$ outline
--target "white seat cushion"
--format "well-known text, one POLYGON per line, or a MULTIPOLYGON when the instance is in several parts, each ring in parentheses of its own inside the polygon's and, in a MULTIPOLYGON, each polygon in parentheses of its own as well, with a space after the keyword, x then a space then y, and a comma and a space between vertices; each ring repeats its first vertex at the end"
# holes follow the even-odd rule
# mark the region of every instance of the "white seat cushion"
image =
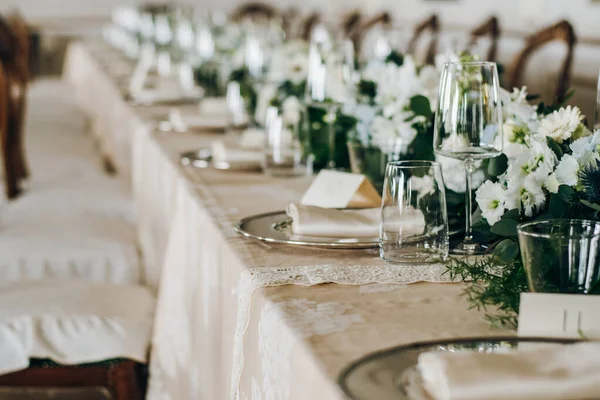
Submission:
POLYGON ((155 296, 145 287, 134 285, 118 285, 91 283, 78 280, 47 280, 41 281, 0 284, 0 375, 28 368, 30 358, 47 358, 61 364, 80 364, 118 358, 126 358, 146 363, 155 306, 155 296))
POLYGON ((100 216, 118 219, 132 223, 136 221, 132 198, 128 190, 120 181, 106 177, 90 176, 86 178, 82 177, 73 177, 71 181, 49 180, 45 182, 33 180, 26 185, 23 195, 9 202, 1 209, 2 223, 11 223, 33 218, 42 218, 48 215, 83 215, 100 216))
POLYGON ((9 219, 3 222, 0 227, 0 281, 10 281, 53 278, 80 278, 97 282, 124 283, 139 283, 142 275, 135 227, 131 224, 114 219, 90 215, 58 215, 45 215, 39 218, 9 219))

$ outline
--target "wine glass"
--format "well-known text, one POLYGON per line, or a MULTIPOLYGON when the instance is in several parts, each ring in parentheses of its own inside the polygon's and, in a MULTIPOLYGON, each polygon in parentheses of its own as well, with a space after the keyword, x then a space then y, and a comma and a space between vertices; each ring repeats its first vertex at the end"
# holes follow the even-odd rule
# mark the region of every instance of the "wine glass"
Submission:
POLYGON ((600 129, 600 72, 599 75, 597 86, 596 106, 595 113, 594 129, 600 129))
POLYGON ((491 62, 454 62, 444 64, 440 82, 438 104, 435 120, 434 135, 434 150, 438 155, 464 160, 466 176, 466 227, 464 241, 451 251, 456 254, 481 255, 486 248, 474 240, 472 233, 472 176, 476 161, 496 157, 502 153, 502 112, 499 94, 499 82, 496 64, 491 62))
POLYGON ((337 44, 329 40, 311 42, 309 53, 309 59, 308 74, 305 97, 305 102, 307 106, 325 110, 325 119, 328 129, 329 152, 327 165, 327 169, 336 169, 335 148, 335 121, 338 113, 344 105, 353 99, 352 93, 356 78, 356 73, 354 67, 354 51, 351 41, 345 40, 337 44))

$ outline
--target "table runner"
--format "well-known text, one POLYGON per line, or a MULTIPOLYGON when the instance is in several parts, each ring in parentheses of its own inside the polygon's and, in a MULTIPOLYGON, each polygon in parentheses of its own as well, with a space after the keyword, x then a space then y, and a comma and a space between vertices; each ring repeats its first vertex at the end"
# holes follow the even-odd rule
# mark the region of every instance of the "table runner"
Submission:
POLYGON ((145 283, 159 291, 150 373, 149 399, 273 399, 342 399, 335 380, 342 368, 353 359, 386 347, 427 339, 496 334, 482 318, 482 313, 469 309, 460 295, 462 284, 417 283, 409 286, 398 284, 426 280, 447 280, 439 267, 422 267, 416 270, 387 264, 380 260, 376 250, 357 250, 347 251, 264 245, 239 237, 233 230, 235 220, 259 213, 280 210, 291 201, 297 200, 310 184, 310 179, 276 179, 257 174, 192 169, 179 165, 179 152, 208 145, 223 136, 212 133, 164 133, 151 130, 151 122, 165 116, 168 110, 163 107, 132 107, 124 100, 122 88, 129 64, 97 41, 89 40, 70 45, 64 76, 74 87, 92 118, 92 125, 104 151, 112 157, 119 172, 130 176, 139 222, 139 236, 146 263, 145 283), (328 282, 353 283, 358 286, 323 284, 328 282))

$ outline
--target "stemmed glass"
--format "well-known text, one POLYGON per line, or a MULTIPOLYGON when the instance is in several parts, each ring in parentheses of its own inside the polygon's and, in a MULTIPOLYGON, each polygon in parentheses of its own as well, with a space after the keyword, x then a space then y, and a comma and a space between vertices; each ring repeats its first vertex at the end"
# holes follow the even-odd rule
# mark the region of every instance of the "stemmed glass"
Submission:
POLYGON ((456 254, 466 254, 471 255, 482 254, 486 248, 474 240, 472 233, 472 174, 475 168, 476 161, 496 157, 502 153, 502 112, 499 94, 499 82, 496 64, 491 62, 457 62, 455 63, 446 63, 443 68, 440 82, 438 107, 435 119, 434 136, 434 149, 436 154, 462 160, 464 161, 466 177, 466 221, 465 237, 462 243, 451 251, 456 254))
POLYGON ((327 169, 336 169, 335 150, 335 122, 337 114, 346 103, 352 99, 352 91, 355 83, 354 50, 351 42, 346 40, 336 45, 330 39, 319 42, 315 41, 310 45, 309 58, 309 66, 305 98, 306 106, 322 109, 327 113, 325 117, 328 129, 329 153, 327 165, 327 169))
POLYGON ((599 75, 597 86, 596 106, 595 113, 594 129, 600 129, 600 72, 599 75))

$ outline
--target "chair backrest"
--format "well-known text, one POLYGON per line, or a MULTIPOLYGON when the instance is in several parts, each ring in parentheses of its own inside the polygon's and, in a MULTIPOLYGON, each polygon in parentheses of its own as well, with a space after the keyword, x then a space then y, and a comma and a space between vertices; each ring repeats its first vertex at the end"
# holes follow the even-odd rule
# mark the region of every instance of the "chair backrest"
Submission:
POLYGON ((321 20, 321 13, 317 12, 313 12, 304 19, 300 28, 299 36, 304 40, 309 41, 311 37, 312 32, 315 27, 321 20))
POLYGON ((354 10, 344 15, 341 22, 340 26, 343 32, 345 37, 350 37, 351 35, 357 28, 360 24, 362 17, 360 11, 354 10))
POLYGON ((270 5, 266 3, 256 2, 248 2, 241 5, 234 9, 230 15, 231 20, 236 21, 240 21, 246 19, 269 20, 274 18, 279 15, 279 11, 275 7, 270 5))
POLYGON ((28 176, 28 171, 24 147, 24 126, 26 103, 26 95, 29 77, 28 54, 28 44, 23 42, 23 34, 26 42, 28 38, 26 31, 20 31, 21 27, 17 17, 17 28, 13 26, 13 19, 0 16, 0 48, 4 50, 0 54, 0 61, 3 66, 6 90, 3 94, 7 111, 7 126, 4 133, 2 149, 6 197, 10 199, 17 197, 20 192, 21 181, 28 176))
POLYGON ((0 147, 2 159, 2 165, 5 194, 8 199, 16 198, 20 191, 19 178, 15 167, 14 148, 14 138, 11 134, 10 125, 11 114, 10 99, 10 89, 11 85, 9 80, 9 76, 2 62, 0 60, 0 147))
POLYGON ((439 19, 435 13, 416 26, 412 37, 408 45, 408 50, 409 54, 414 54, 416 50, 416 46, 419 39, 425 32, 430 31, 432 36, 426 53, 425 60, 426 64, 434 64, 437 50, 437 44, 439 32, 439 19))
POLYGON ((480 25, 474 29, 470 32, 471 38, 470 47, 474 46, 479 38, 486 37, 490 37, 490 46, 487 53, 486 58, 487 61, 495 62, 497 54, 498 46, 498 41, 500 37, 501 33, 499 21, 496 16, 492 16, 480 25))
POLYGON ((30 80, 29 67, 30 50, 29 35, 29 30, 25 21, 19 13, 15 12, 7 17, 8 22, 13 31, 16 48, 16 65, 21 78, 26 82, 30 80))
POLYGON ((360 54, 362 42, 366 34, 372 29, 379 25, 385 27, 390 25, 392 21, 392 18, 389 12, 385 11, 374 16, 363 23, 358 25, 355 29, 350 36, 355 48, 356 54, 360 54))
POLYGON ((559 72, 557 88, 555 94, 555 100, 560 101, 565 98, 568 89, 573 58, 574 48, 576 41, 576 36, 573 28, 571 24, 565 20, 563 20, 555 24, 539 31, 528 38, 525 47, 516 57, 512 66, 512 76, 510 80, 510 87, 521 87, 525 68, 529 59, 538 49, 547 44, 554 41, 563 41, 567 46, 567 53, 559 72))

